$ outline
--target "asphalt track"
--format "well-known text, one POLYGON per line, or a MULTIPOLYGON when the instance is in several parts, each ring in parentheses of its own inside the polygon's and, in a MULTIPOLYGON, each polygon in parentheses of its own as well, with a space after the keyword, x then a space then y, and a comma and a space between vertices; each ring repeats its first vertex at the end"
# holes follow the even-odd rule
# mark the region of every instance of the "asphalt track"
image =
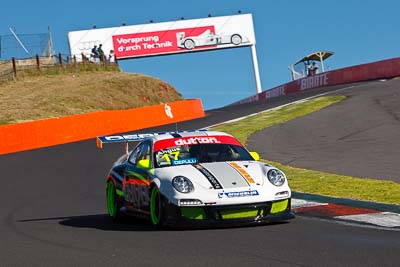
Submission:
MULTIPOLYGON (((105 176, 114 160, 123 152, 123 147, 119 145, 106 146, 102 151, 96 149, 94 139, 75 143, 0 156, 0 167, 2 174, 2 183, 0 189, 0 266, 108 266, 112 265, 127 266, 277 266, 397 266, 400 259, 400 232, 362 227, 325 220, 301 217, 286 223, 254 227, 180 231, 176 230, 154 231, 146 222, 134 220, 123 224, 112 225, 107 219, 105 204, 105 176)), ((199 128, 263 110, 314 94, 339 89, 339 86, 274 99, 268 102, 244 105, 209 111, 206 118, 179 124, 178 129, 190 129, 199 128)), ((175 130, 176 124, 151 130, 175 130)), ((381 84, 374 82, 365 85, 381 84)))
POLYGON ((345 95, 347 99, 337 104, 306 116, 301 117, 286 123, 267 128, 251 136, 248 146, 256 149, 265 158, 293 166, 302 168, 318 170, 333 173, 358 177, 366 177, 400 182, 400 79, 372 82, 336 92, 329 95, 345 95))

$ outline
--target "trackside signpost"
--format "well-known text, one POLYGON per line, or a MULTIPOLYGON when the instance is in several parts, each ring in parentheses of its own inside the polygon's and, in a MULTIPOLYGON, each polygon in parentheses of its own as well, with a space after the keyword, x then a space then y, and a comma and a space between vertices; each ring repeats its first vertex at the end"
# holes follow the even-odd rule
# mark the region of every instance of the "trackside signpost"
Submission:
POLYGON ((74 31, 68 33, 68 37, 71 56, 75 56, 78 60, 82 60, 82 56, 91 58, 93 48, 101 44, 106 58, 112 53, 119 59, 128 59, 142 57, 183 53, 189 53, 210 50, 243 47, 250 47, 256 83, 257 93, 261 93, 261 85, 255 46, 256 43, 252 15, 250 14, 239 14, 230 16, 210 17, 198 19, 182 20, 158 23, 151 23, 125 26, 74 31))

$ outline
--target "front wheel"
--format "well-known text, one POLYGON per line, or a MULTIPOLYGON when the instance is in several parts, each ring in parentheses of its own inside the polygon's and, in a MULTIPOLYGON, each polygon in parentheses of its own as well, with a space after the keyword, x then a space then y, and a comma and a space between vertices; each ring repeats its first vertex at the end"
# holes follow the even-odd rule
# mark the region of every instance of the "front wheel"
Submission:
POLYGON ((154 186, 151 190, 150 199, 150 218, 153 225, 158 228, 163 226, 164 222, 164 212, 163 208, 164 204, 164 200, 157 187, 158 186, 154 186))
POLYGON ((240 35, 236 34, 235 34, 233 35, 232 35, 231 39, 231 43, 235 45, 237 45, 241 44, 242 40, 242 37, 240 35))
POLYGON ((107 202, 107 206, 108 214, 111 219, 113 222, 117 222, 121 220, 121 216, 120 207, 117 200, 116 191, 115 187, 111 180, 107 182, 106 190, 107 202))
POLYGON ((189 50, 193 49, 194 47, 195 49, 195 44, 193 40, 192 39, 188 39, 184 41, 184 47, 189 50))

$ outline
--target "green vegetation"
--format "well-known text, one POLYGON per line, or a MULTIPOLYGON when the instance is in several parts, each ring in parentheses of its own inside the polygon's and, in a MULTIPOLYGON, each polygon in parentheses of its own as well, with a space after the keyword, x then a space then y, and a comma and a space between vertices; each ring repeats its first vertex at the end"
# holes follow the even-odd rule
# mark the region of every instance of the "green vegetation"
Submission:
POLYGON ((303 116, 338 102, 344 99, 344 96, 335 96, 333 97, 322 97, 313 99, 309 101, 302 102, 295 104, 288 105, 277 110, 273 110, 266 112, 264 112, 237 122, 225 124, 220 126, 215 127, 212 129, 228 132, 235 136, 241 143, 246 144, 250 135, 256 132, 271 126, 283 123, 301 116, 303 116))
POLYGON ((265 161, 283 170, 289 178, 289 182, 292 190, 298 192, 345 198, 368 201, 400 205, 400 184, 390 181, 386 181, 367 178, 358 178, 327 173, 311 170, 301 169, 283 165, 275 162, 265 161))
MULTIPOLYGON (((394 182, 365 178, 358 178, 333 174, 287 166, 274 162, 263 160, 272 164, 281 169, 287 174, 291 188, 297 192, 316 194, 334 197, 338 197, 392 204, 400 204, 400 184, 394 182)), ((242 143, 246 144, 251 134, 271 126, 286 122, 293 119, 306 115, 343 100, 346 97, 340 96, 319 97, 305 102, 290 105, 277 110, 268 111, 236 122, 230 123, 215 127, 213 129, 227 132, 238 138, 242 143)))

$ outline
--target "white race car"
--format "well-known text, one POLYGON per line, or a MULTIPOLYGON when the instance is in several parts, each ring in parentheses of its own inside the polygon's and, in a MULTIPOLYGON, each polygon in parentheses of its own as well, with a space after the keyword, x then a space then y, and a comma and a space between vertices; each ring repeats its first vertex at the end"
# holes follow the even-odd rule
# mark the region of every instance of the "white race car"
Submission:
POLYGON ((247 38, 237 33, 229 34, 224 33, 218 34, 213 34, 210 30, 206 30, 201 34, 197 36, 185 36, 184 32, 177 33, 177 46, 180 48, 184 48, 188 50, 193 49, 197 47, 206 46, 219 45, 226 44, 241 45, 239 44, 250 42, 247 38))
POLYGON ((232 136, 222 132, 201 130, 144 134, 105 136, 97 138, 97 145, 101 148, 104 143, 125 142, 140 141, 135 148, 118 159, 114 164, 107 177, 106 185, 107 207, 109 216, 115 221, 120 219, 122 215, 135 215, 149 218, 153 225, 158 226, 198 225, 208 225, 246 224, 279 221, 291 219, 295 217, 291 210, 291 191, 284 173, 271 165, 256 161, 260 159, 256 152, 249 152, 232 136))

